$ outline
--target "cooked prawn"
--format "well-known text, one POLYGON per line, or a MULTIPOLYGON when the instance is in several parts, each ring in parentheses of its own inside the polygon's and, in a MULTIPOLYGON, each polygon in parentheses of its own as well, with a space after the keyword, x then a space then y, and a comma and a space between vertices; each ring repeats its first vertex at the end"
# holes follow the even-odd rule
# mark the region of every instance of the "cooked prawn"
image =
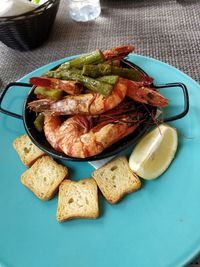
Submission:
POLYGON ((127 115, 122 115, 114 119, 101 122, 92 128, 92 116, 76 115, 67 119, 62 123, 59 117, 55 116, 45 116, 44 132, 47 140, 49 143, 55 150, 64 152, 66 155, 80 158, 84 158, 96 155, 102 152, 106 148, 134 131, 144 120, 144 115, 135 109, 134 111, 127 115))
POLYGON ((159 107, 166 107, 168 104, 168 99, 163 96, 156 91, 155 89, 148 87, 144 86, 144 82, 137 82, 125 79, 123 79, 124 82, 127 86, 127 96, 134 100, 134 101, 159 107))
POLYGON ((58 89, 62 90, 71 95, 80 94, 82 88, 81 84, 76 81, 72 81, 62 80, 54 78, 38 77, 34 77, 30 78, 30 84, 47 88, 52 89, 58 89))
MULTIPOLYGON (((63 122, 58 131, 57 138, 58 145, 65 154, 72 157, 84 158, 96 155, 100 153, 105 149, 110 146, 114 143, 133 132, 140 124, 140 120, 137 119, 135 123, 129 123, 128 121, 131 115, 125 115, 124 118, 119 121, 115 121, 108 123, 101 123, 93 128, 89 129, 90 121, 89 116, 80 115, 76 115, 63 122)), ((133 114, 138 117, 137 113, 133 114)))
POLYGON ((72 96, 67 96, 61 100, 55 101, 50 100, 46 99, 42 99, 30 102, 27 107, 36 112, 43 112, 49 115, 67 115, 84 114, 93 115, 100 114, 115 107, 124 99, 126 95, 127 87, 123 79, 120 78, 116 85, 114 87, 110 96, 105 96, 99 93, 94 93, 94 92, 83 94, 72 96))
POLYGON ((60 151, 62 151, 61 150, 57 142, 57 134, 58 130, 61 125, 61 121, 60 117, 56 116, 51 116, 45 115, 44 118, 44 133, 46 138, 49 143, 55 150, 60 151))
POLYGON ((110 50, 105 50, 103 53, 104 56, 106 60, 110 60, 114 58, 122 58, 126 56, 130 53, 134 51, 134 46, 130 45, 125 45, 121 46, 109 49, 110 50))

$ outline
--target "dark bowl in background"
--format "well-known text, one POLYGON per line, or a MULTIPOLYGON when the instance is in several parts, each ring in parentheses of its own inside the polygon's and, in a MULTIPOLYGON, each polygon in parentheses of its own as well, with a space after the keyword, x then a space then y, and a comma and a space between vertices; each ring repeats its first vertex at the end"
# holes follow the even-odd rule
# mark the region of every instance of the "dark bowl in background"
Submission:
POLYGON ((48 39, 59 7, 60 0, 48 0, 48 1, 29 12, 20 15, 14 16, 4 17, 0 17, 0 41, 10 48, 15 49, 21 51, 27 51, 36 48, 42 44, 48 39))

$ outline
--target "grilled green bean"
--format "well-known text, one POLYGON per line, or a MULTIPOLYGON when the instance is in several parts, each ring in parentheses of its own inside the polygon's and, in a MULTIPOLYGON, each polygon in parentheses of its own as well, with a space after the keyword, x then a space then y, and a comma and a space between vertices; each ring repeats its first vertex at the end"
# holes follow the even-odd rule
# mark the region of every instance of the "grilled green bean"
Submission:
POLYGON ((135 81, 140 81, 141 79, 141 74, 134 70, 135 69, 128 68, 124 68, 115 66, 111 66, 111 74, 120 76, 121 77, 129 79, 135 81))
POLYGON ((99 81, 105 82, 109 84, 114 85, 116 84, 119 78, 119 76, 113 75, 106 75, 108 76, 103 76, 96 79, 99 81))
POLYGON ((74 70, 68 70, 57 72, 59 71, 51 71, 45 74, 49 77, 52 77, 57 78, 59 74, 59 78, 63 79, 64 80, 73 80, 77 81, 81 83, 87 88, 93 91, 100 93, 104 95, 108 95, 111 94, 113 86, 110 84, 85 76, 81 74, 81 70, 77 70, 73 69, 74 70))
POLYGON ((84 65, 89 64, 97 64, 101 62, 105 61, 103 54, 99 49, 96 50, 88 54, 83 55, 67 62, 63 64, 58 69, 65 70, 72 68, 76 68, 81 69, 84 65))
POLYGON ((97 65, 84 65, 82 71, 82 75, 84 75, 95 78, 100 76, 107 75, 111 74, 111 65, 107 64, 99 64, 97 65))
POLYGON ((59 89, 49 89, 42 87, 36 87, 34 91, 34 94, 41 95, 48 98, 52 100, 57 100, 61 99, 63 95, 63 91, 59 89))
POLYGON ((103 64, 91 65, 87 65, 83 66, 82 73, 84 75, 86 75, 90 77, 96 78, 100 76, 109 75, 115 75, 132 80, 137 81, 138 81, 141 79, 140 74, 136 71, 130 68, 126 68, 110 65, 111 64, 101 63, 103 64))
POLYGON ((42 132, 43 131, 44 121, 44 114, 43 113, 39 113, 36 118, 34 122, 34 125, 37 130, 37 131, 42 132))

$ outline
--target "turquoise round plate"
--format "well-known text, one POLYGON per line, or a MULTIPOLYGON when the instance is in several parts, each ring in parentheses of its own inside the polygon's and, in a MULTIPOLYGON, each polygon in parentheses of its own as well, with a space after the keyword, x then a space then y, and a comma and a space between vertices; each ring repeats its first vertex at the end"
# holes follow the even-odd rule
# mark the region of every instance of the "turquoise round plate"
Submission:
MULTIPOLYGON (((20 176, 27 169, 21 162, 12 145, 14 139, 25 132, 22 121, 0 113, 0 209, 1 213, 0 222, 0 267, 61 267, 65 266, 82 267, 122 267, 139 266, 166 267, 183 266, 196 256, 200 249, 200 163, 200 124, 199 120, 200 112, 200 86, 188 76, 173 67, 154 59, 136 55, 130 55, 129 59, 142 68, 151 76, 155 78, 155 84, 174 82, 182 82, 189 88, 190 108, 188 115, 170 124, 178 129, 179 137, 179 145, 176 157, 166 172, 155 181, 144 181, 141 190, 130 194, 116 205, 109 205, 100 194, 100 205, 101 215, 97 220, 82 219, 59 223, 56 220, 57 196, 52 200, 44 202, 36 198, 37 197, 20 183, 20 176)), ((16 87, 9 90, 3 102, 3 107, 21 113, 23 101, 29 89, 16 87)), ((93 168, 89 163, 65 162, 70 170, 71 179, 77 180, 91 176, 93 168)), ((167 114, 181 111, 183 104, 183 98, 179 90, 168 89, 162 92, 171 100, 170 107, 166 110, 167 114)), ((38 76, 67 59, 63 59, 38 69, 22 78, 20 82, 27 82, 31 76, 38 76)), ((123 153, 130 153, 130 150, 123 153)))

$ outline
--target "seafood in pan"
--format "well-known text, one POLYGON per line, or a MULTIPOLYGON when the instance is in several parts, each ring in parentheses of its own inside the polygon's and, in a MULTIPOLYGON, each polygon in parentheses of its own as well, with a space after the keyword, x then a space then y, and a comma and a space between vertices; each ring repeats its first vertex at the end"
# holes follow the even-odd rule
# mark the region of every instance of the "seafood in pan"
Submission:
POLYGON ((100 154, 103 151, 110 146, 136 130, 139 126, 147 121, 149 117, 155 115, 149 113, 148 106, 152 106, 163 108, 168 105, 168 100, 155 89, 151 87, 152 79, 137 70, 138 69, 124 67, 122 63, 125 57, 130 53, 134 51, 134 47, 126 45, 110 49, 103 52, 98 49, 93 52, 74 59, 61 65, 55 70, 50 71, 46 73, 41 77, 32 77, 29 82, 36 86, 34 92, 37 99, 28 103, 28 108, 36 114, 35 126, 39 131, 43 131, 46 138, 50 145, 57 151, 62 152, 70 157, 85 158, 100 154))

